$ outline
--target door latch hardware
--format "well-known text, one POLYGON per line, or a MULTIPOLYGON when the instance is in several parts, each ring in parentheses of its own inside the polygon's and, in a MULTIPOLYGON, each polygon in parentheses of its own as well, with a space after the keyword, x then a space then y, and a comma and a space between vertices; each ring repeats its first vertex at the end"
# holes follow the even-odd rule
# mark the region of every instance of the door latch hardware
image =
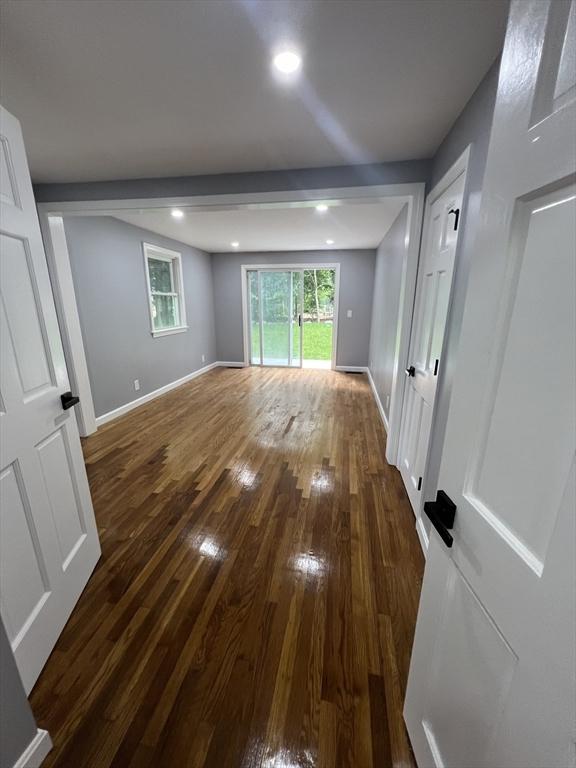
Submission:
POLYGON ((62 409, 67 410, 76 405, 80 402, 79 396, 73 396, 71 390, 62 394, 61 397, 62 409))
POLYGON ((440 490, 437 493, 436 502, 429 501, 424 503, 424 511, 430 520, 444 542, 448 547, 452 547, 453 542, 453 538, 448 529, 453 529, 456 510, 456 506, 444 491, 440 490))
POLYGON ((436 376, 438 372, 439 363, 439 359, 436 359, 435 362, 433 375, 436 376))
POLYGON ((459 208, 455 209, 453 208, 449 210, 448 214, 454 214, 455 216, 454 225, 453 229, 457 232, 460 213, 460 209, 459 208))
POLYGON ((415 375, 415 367, 412 365, 405 369, 405 372, 408 377, 414 377, 415 375))
POLYGON ((422 479, 424 479, 420 476, 418 480, 418 483, 417 490, 420 491, 422 486, 422 479))

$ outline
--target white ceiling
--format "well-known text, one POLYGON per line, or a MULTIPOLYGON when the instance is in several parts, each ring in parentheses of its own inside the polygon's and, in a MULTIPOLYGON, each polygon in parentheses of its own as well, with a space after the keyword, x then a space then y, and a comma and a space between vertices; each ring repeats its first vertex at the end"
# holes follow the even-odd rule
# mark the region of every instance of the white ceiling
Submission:
POLYGON ((169 208, 114 212, 116 218, 210 252, 284 251, 365 248, 376 248, 381 241, 405 203, 405 199, 396 197, 381 201, 351 202, 331 201, 327 212, 320 215, 310 203, 279 204, 228 209, 221 208, 196 210, 182 209, 186 215, 178 221, 172 217, 169 208), (230 245, 234 240, 240 243, 236 250, 230 245), (327 239, 333 239, 335 244, 326 244, 327 239))
POLYGON ((506 0, 121 0, 49 0, 0 0, 1 34, 2 103, 22 121, 33 178, 36 182, 74 181, 165 176, 336 165, 430 157, 501 49, 508 4, 506 0), (270 54, 286 43, 298 48, 303 54, 302 76, 292 86, 280 85, 270 74, 270 54))

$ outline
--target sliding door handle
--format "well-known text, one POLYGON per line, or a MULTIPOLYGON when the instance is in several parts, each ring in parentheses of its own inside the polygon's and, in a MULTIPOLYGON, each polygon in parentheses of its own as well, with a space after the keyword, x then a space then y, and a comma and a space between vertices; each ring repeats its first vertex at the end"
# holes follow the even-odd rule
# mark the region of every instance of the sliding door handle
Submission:
POLYGON ((430 520, 447 547, 452 547, 453 542, 453 538, 448 529, 453 529, 456 510, 456 506, 444 491, 440 490, 437 493, 436 502, 429 501, 424 503, 424 512, 430 520))
POLYGON ((415 375, 415 367, 413 364, 405 369, 405 372, 408 377, 414 377, 415 375))

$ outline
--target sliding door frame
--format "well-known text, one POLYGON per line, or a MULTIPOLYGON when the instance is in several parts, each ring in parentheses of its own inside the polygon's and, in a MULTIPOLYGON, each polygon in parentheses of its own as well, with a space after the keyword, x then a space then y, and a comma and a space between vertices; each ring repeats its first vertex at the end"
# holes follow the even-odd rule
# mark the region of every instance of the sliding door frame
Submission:
POLYGON ((289 329, 289 358, 288 367, 296 367, 301 369, 303 366, 303 327, 304 295, 303 291, 304 281, 304 269, 291 270, 290 289, 290 313, 291 315, 289 329), (298 306, 299 310, 298 317, 300 361, 298 366, 293 366, 292 362, 293 358, 294 340, 294 318, 293 314, 294 308, 294 276, 296 273, 300 276, 298 296, 298 306))
MULTIPOLYGON (((259 365, 264 366, 264 350, 263 327, 262 293, 262 277, 260 271, 256 271, 257 277, 258 301, 258 311, 259 333, 259 348, 260 352, 259 357, 259 365)), ((249 328, 251 328, 251 318, 248 319, 249 328)), ((251 357, 251 345, 249 348, 249 357, 251 357)))
MULTIPOLYGON (((304 270, 323 269, 335 270, 334 291, 334 312, 332 332, 331 369, 336 369, 339 297, 340 287, 340 264, 336 262, 329 263, 263 264, 241 264, 242 303, 243 342, 244 356, 244 366, 251 366, 250 312, 248 302, 248 271, 258 271, 259 277, 259 297, 260 295, 260 271, 302 271, 302 282, 301 293, 303 293, 303 274, 304 270)), ((259 306, 260 319, 261 365, 263 367, 262 344, 262 312, 259 306)), ((303 332, 301 332, 301 362, 303 359, 303 332)))

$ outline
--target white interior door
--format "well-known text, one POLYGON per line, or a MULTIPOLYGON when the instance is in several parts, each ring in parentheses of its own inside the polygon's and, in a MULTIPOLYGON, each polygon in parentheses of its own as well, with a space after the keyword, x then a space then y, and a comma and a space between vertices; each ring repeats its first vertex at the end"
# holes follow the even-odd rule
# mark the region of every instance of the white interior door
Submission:
MULTIPOLYGON (((447 768, 567 768, 576 764, 575 574, 576 308, 576 142, 576 9, 574 1, 516 0, 512 3, 503 57, 484 187, 479 239, 471 270, 439 483, 457 507, 453 530, 436 526, 451 547, 446 546, 433 528, 423 584, 404 713, 419 768, 438 765, 447 768)), ((437 516, 441 508, 427 509, 437 516)))
POLYGON ((450 297, 466 172, 466 163, 464 157, 457 165, 449 180, 432 191, 428 202, 424 244, 418 274, 414 318, 406 380, 398 465, 414 511, 418 515, 420 496, 428 450, 437 380, 450 297))
POLYGON ((100 556, 100 548, 74 411, 64 410, 60 397, 70 389, 20 127, 16 119, 0 107, 0 167, 1 171, 0 218, 0 345, 1 358, 0 387, 0 608, 26 691, 30 691, 100 556))

